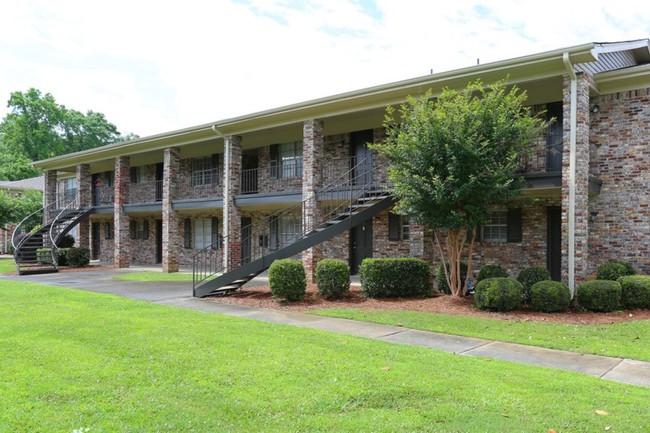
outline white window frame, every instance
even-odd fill
[[[219,181],[218,178],[218,167],[213,165],[213,155],[202,157],[192,158],[191,162],[192,166],[192,174],[191,178],[192,186],[198,186],[217,185]]]
[[[192,248],[194,249],[201,250],[208,247],[213,244],[212,237],[212,218],[196,218],[192,220]]]
[[[490,223],[483,225],[482,228],[481,239],[486,242],[505,243],[508,241],[508,209],[496,209],[490,211]]]
[[[303,149],[302,142],[281,143],[278,148],[279,159],[280,161],[280,178],[289,178],[302,177],[303,157]]]

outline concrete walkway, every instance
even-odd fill
[[[140,269],[131,268],[126,270],[95,271],[60,273],[25,276],[1,276],[5,279],[29,281],[109,294],[166,305],[263,321],[321,330],[381,340],[393,343],[415,345],[462,355],[484,357],[581,373],[613,381],[650,387],[650,362],[639,361],[569,352],[495,341],[415,330],[394,326],[375,324],[342,319],[322,317],[301,313],[256,308],[218,303],[191,297],[191,283],[173,282],[158,282],[152,283],[120,281],[112,279],[116,274]],[[265,277],[250,281],[249,285],[266,284]]]

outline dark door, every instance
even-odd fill
[[[252,244],[251,239],[251,229],[252,219],[249,217],[241,217],[241,241],[242,239],[241,248],[241,264],[250,263],[252,250],[251,249]]]
[[[351,274],[358,274],[360,266],[364,258],[371,258],[373,250],[373,243],[372,220],[369,220],[350,229],[350,264]]]
[[[547,267],[553,280],[560,281],[561,279],[561,207],[547,207]]]
[[[351,133],[351,157],[351,165],[355,168],[352,174],[353,176],[353,183],[362,185],[370,183],[372,179],[372,162],[373,158],[372,151],[368,148],[368,143],[372,143],[373,139],[373,130],[365,130]]]
[[[91,227],[91,235],[92,239],[91,250],[91,259],[95,260],[99,259],[99,255],[101,244],[101,238],[100,240],[101,232],[101,227],[99,222],[92,222]]]
[[[163,163],[157,163],[156,166],[156,175],[155,190],[156,198],[155,196],[156,201],[162,201],[163,197],[163,185],[164,167]]]
[[[258,154],[257,149],[244,151],[242,154],[242,176],[241,193],[244,194],[258,193]]]
[[[163,249],[163,220],[156,220],[155,240],[156,242],[156,263],[162,263]]]
[[[91,181],[92,183],[91,187],[92,189],[92,206],[99,206],[101,203],[101,189],[102,183],[100,174],[96,173],[92,175]]]

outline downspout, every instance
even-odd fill
[[[567,72],[571,81],[570,94],[570,113],[569,162],[569,174],[568,183],[569,189],[567,214],[568,212],[568,285],[573,298],[575,295],[575,214],[576,176],[576,152],[577,130],[577,77],[570,60],[569,53],[565,52],[563,55],[563,61]]]
[[[224,143],[224,193],[229,195],[230,187],[230,164],[231,156],[230,147],[227,139],[218,129],[216,125],[212,125],[211,130],[223,139]],[[229,249],[227,243],[227,238],[229,230],[230,199],[224,200],[223,215],[223,232],[226,239],[225,245],[223,246],[224,262],[223,264],[225,271],[229,262]]]

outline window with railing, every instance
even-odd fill
[[[301,219],[300,215],[294,214],[288,214],[270,218],[270,248],[274,250],[285,247],[297,241],[301,235]]]
[[[192,181],[192,186],[218,185],[219,181],[218,172],[218,154],[212,154],[214,155],[192,159],[192,173],[191,177]]]
[[[286,143],[272,145],[270,149],[270,178],[289,178],[302,177],[302,168],[303,164],[302,151],[302,142],[292,142]]]

